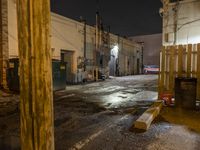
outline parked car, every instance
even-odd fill
[[[159,66],[157,65],[145,65],[144,68],[144,74],[158,74],[159,72]]]

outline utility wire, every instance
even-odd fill
[[[200,19],[196,19],[196,20],[191,21],[183,24],[179,27],[177,31],[178,31],[183,27],[186,25],[196,22],[200,21]]]

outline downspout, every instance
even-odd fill
[[[173,17],[174,21],[174,43],[172,44],[176,45],[177,43],[177,33],[178,19],[178,13],[179,1],[177,2],[176,3],[174,10],[174,19]]]
[[[86,71],[86,60],[87,60],[86,56],[87,58],[86,53],[86,39],[87,41],[86,36],[87,36],[86,33],[86,28],[87,24],[86,26],[86,20],[84,20],[84,71]]]
[[[120,47],[119,49],[120,41],[120,37],[118,33],[117,37],[118,36],[117,42],[118,44],[118,52],[117,65],[116,72],[116,76],[119,76],[119,57]]]

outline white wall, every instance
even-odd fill
[[[177,45],[182,44],[193,44],[200,43],[200,0],[184,0],[183,2],[182,0],[178,6],[177,16],[177,34],[176,43]],[[172,45],[174,42],[174,16],[173,18],[174,14],[173,8],[175,7],[175,3],[171,3],[170,5],[169,3],[169,10],[167,14],[165,16],[164,14],[163,23],[163,45]],[[166,37],[166,34],[168,34],[168,43],[167,41],[165,37]]]
[[[129,38],[136,42],[143,43],[144,43],[143,60],[143,64],[146,65],[159,65],[160,61],[160,50],[162,46],[162,33],[158,34],[148,35],[144,35],[132,37]]]

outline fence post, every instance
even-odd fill
[[[161,50],[161,60],[160,65],[161,63],[159,78],[159,97],[160,95],[160,94],[164,92],[164,83],[165,69],[165,57],[166,51],[164,45]]]
[[[187,77],[191,77],[191,60],[192,48],[192,44],[189,44],[187,48],[188,48],[187,55]]]
[[[200,44],[198,44],[197,47],[197,99],[200,100]]]
[[[180,45],[178,47],[178,77],[182,77],[183,69],[183,47],[184,46]]]
[[[171,46],[170,49],[169,53],[170,51],[170,61],[169,76],[169,91],[172,93],[174,93],[174,63],[175,65],[174,61],[175,47],[176,46]]]
[[[7,76],[7,71],[9,67],[9,55],[8,38],[8,0],[1,0],[0,3],[0,87],[1,85],[4,89],[8,89]]]

